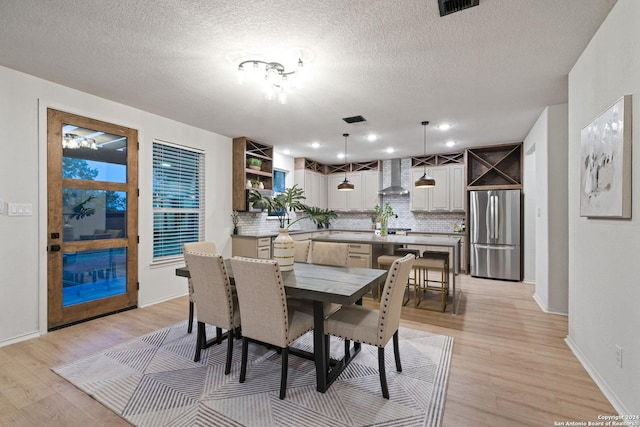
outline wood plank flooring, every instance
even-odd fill
[[[403,308],[403,325],[455,337],[443,423],[443,427],[456,426],[553,426],[555,421],[596,421],[599,414],[615,414],[614,410],[566,345],[567,317],[543,313],[532,299],[533,286],[527,284],[476,279],[464,275],[459,277],[463,295],[458,316],[451,316],[449,306],[446,313],[418,310],[409,306]],[[50,368],[94,353],[100,350],[185,319],[187,315],[187,298],[183,297],[146,308],[129,311],[62,329],[38,338],[0,348],[0,426],[111,426],[128,424],[112,412],[52,372]],[[374,302],[365,299],[365,305],[376,306]]]

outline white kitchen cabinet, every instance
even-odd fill
[[[410,205],[412,211],[442,212],[457,211],[464,211],[464,165],[451,165],[432,167],[426,169],[428,175],[435,179],[437,185],[432,188],[413,188],[410,194]],[[424,168],[416,168],[411,170],[412,183],[416,181],[424,174]]]
[[[232,256],[240,256],[258,258],[267,259],[271,258],[271,237],[260,237],[242,236],[234,235],[232,238]]]
[[[372,246],[369,244],[363,244],[349,243],[348,254],[347,267],[353,267],[372,268]]]
[[[354,212],[361,211],[373,211],[375,206],[378,202],[378,194],[380,183],[380,175],[379,171],[363,171],[359,172],[351,172],[346,175],[355,188],[351,191],[338,191],[337,187],[344,179],[345,173],[338,173],[329,175],[327,181],[327,208],[337,211],[350,211]]]
[[[463,212],[465,209],[465,196],[466,192],[465,173],[464,165],[460,164],[461,165],[455,165],[449,166],[449,179],[450,201],[450,210],[453,211]]]
[[[304,203],[310,206],[315,206],[321,208],[327,208],[327,176],[321,173],[315,172],[308,170],[295,170],[294,175],[294,181],[299,187],[303,189],[306,198]]]

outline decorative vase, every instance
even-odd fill
[[[386,236],[388,233],[388,228],[387,230],[388,223],[388,219],[386,218],[382,218],[381,221],[380,235],[382,236]]]
[[[261,170],[261,166],[253,165],[249,165],[248,168],[259,171]]]
[[[261,182],[259,184],[259,189],[264,189],[264,184],[265,183]]]
[[[253,188],[252,187],[252,184],[250,180],[247,180],[246,184],[246,188],[249,189]]]
[[[235,235],[237,235],[239,232],[239,228],[236,226],[234,226],[233,233]]]
[[[294,258],[295,254],[294,241],[290,235],[288,229],[284,228],[280,228],[278,236],[273,240],[273,258],[278,262],[281,271],[289,271],[293,270]]]

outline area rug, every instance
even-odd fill
[[[396,372],[391,342],[384,351],[390,400],[382,399],[377,366],[377,348],[366,345],[325,394],[315,390],[315,369],[313,362],[293,355],[289,357],[289,369],[286,400],[278,399],[281,367],[281,358],[275,351],[256,344],[249,344],[249,362],[245,384],[239,384],[241,340],[235,341],[232,371],[228,376],[224,374],[227,341],[203,351],[200,363],[193,362],[196,334],[187,334],[186,322],[181,322],[68,364],[52,368],[55,372],[132,424],[140,426],[339,426],[440,426],[443,411],[453,342],[453,338],[406,328],[400,328],[400,350],[403,372]],[[294,343],[293,347],[312,351],[312,336],[310,332]],[[331,357],[341,358],[343,352],[343,341],[331,338]],[[207,329],[207,337],[215,336],[214,329]]]

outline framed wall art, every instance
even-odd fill
[[[581,130],[581,177],[580,216],[587,217],[622,218],[631,218],[631,95],[625,95]]]

